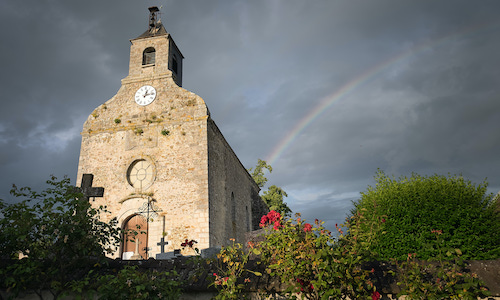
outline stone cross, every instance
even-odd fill
[[[83,196],[81,200],[80,198],[80,203],[88,203],[90,197],[103,197],[104,192],[104,188],[102,187],[92,187],[93,178],[93,174],[83,174],[81,183],[81,187],[76,187],[71,190],[71,192],[76,193],[82,192]],[[85,212],[81,208],[86,206],[85,205],[81,206],[79,204],[76,208],[76,210],[77,214],[81,214]]]
[[[104,192],[104,188],[102,187],[92,187],[93,178],[93,174],[83,174],[81,183],[81,187],[80,189],[84,196],[85,200],[87,200],[88,201],[90,197],[103,197]]]
[[[164,237],[162,237],[160,241],[160,242],[157,243],[158,246],[161,246],[161,253],[165,253],[165,245],[169,244],[168,243],[167,240],[166,242]]]
[[[132,260],[141,260],[142,258],[142,257],[139,253],[139,244],[143,243],[142,242],[138,240],[136,240],[135,242],[136,246],[135,244],[135,250],[134,255],[129,258]]]
[[[135,252],[137,254],[139,254],[139,246],[142,242],[138,240],[136,240],[135,245],[136,243]]]

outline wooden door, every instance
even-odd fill
[[[143,259],[147,259],[145,250],[147,246],[147,225],[146,220],[143,216],[139,215],[134,215],[125,223],[124,228],[124,237],[122,251],[123,254],[128,253],[129,255],[122,256],[127,259],[131,252],[135,254],[136,246],[135,241],[139,240],[139,253]],[[137,232],[137,235],[134,235],[133,231]]]

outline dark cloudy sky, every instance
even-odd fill
[[[487,178],[492,192],[500,191],[500,0],[470,1],[448,0],[435,1],[375,0],[365,1],[309,0],[105,0],[68,1],[64,0],[2,0],[0,6],[0,198],[9,199],[8,192],[12,183],[39,188],[49,175],[76,177],[82,125],[93,109],[113,96],[128,73],[129,41],[147,30],[148,5],[162,6],[162,20],[184,55],[184,87],[205,99],[215,121],[245,166],[252,168],[260,157],[274,166],[268,181],[286,189],[289,206],[309,219],[320,218],[331,224],[342,221],[361,191],[371,184],[377,167],[396,176],[412,174],[462,174],[477,184]]]

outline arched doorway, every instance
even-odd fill
[[[147,220],[143,216],[139,215],[134,215],[124,222],[123,230],[122,253],[122,259],[130,259],[131,256],[135,254],[136,248],[136,242],[134,241],[139,241],[139,254],[143,259],[147,259],[146,254],[147,240],[148,242],[147,233]],[[137,234],[133,234],[135,230]]]

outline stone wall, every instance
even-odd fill
[[[188,257],[180,257],[172,260],[127,261],[115,260],[110,262],[108,268],[113,269],[119,269],[124,265],[136,265],[141,269],[147,270],[152,269],[160,271],[168,271],[175,270],[178,274],[179,281],[183,282],[182,286],[184,293],[179,300],[209,300],[217,293],[214,287],[208,287],[213,279],[212,273],[217,271],[213,265],[207,264],[201,264],[196,267],[204,269],[194,272],[193,266]],[[479,278],[484,281],[492,295],[486,299],[500,299],[500,259],[491,261],[473,261],[469,262],[470,271],[478,274]],[[269,276],[262,270],[263,276],[248,275],[252,282],[245,284],[244,293],[251,299],[266,299],[261,297],[260,291],[264,291],[267,293],[284,291],[286,286],[280,282],[279,278]],[[390,264],[379,262],[374,262],[369,267],[375,269],[374,275],[377,281],[377,289],[382,295],[382,299],[397,299],[394,295],[399,292],[399,288],[393,278],[385,276],[387,268],[394,268]],[[17,299],[39,299],[36,294],[28,292]],[[262,269],[264,266],[255,264],[250,266],[252,270]],[[0,295],[5,299],[8,298],[5,291],[0,291]],[[275,299],[288,299],[285,297],[276,297]],[[5,261],[0,261],[1,266],[5,264]],[[74,299],[77,297],[69,297],[65,299]],[[43,299],[52,299],[49,297]],[[49,291],[45,294],[49,295]]]
[[[244,243],[245,239],[245,233],[252,230],[256,226],[255,219],[260,217],[267,208],[258,195],[260,189],[255,183],[248,172],[243,166],[213,121],[209,119],[208,126],[209,181],[210,218],[211,245],[218,247],[230,244],[230,239],[235,239],[236,242]]]

